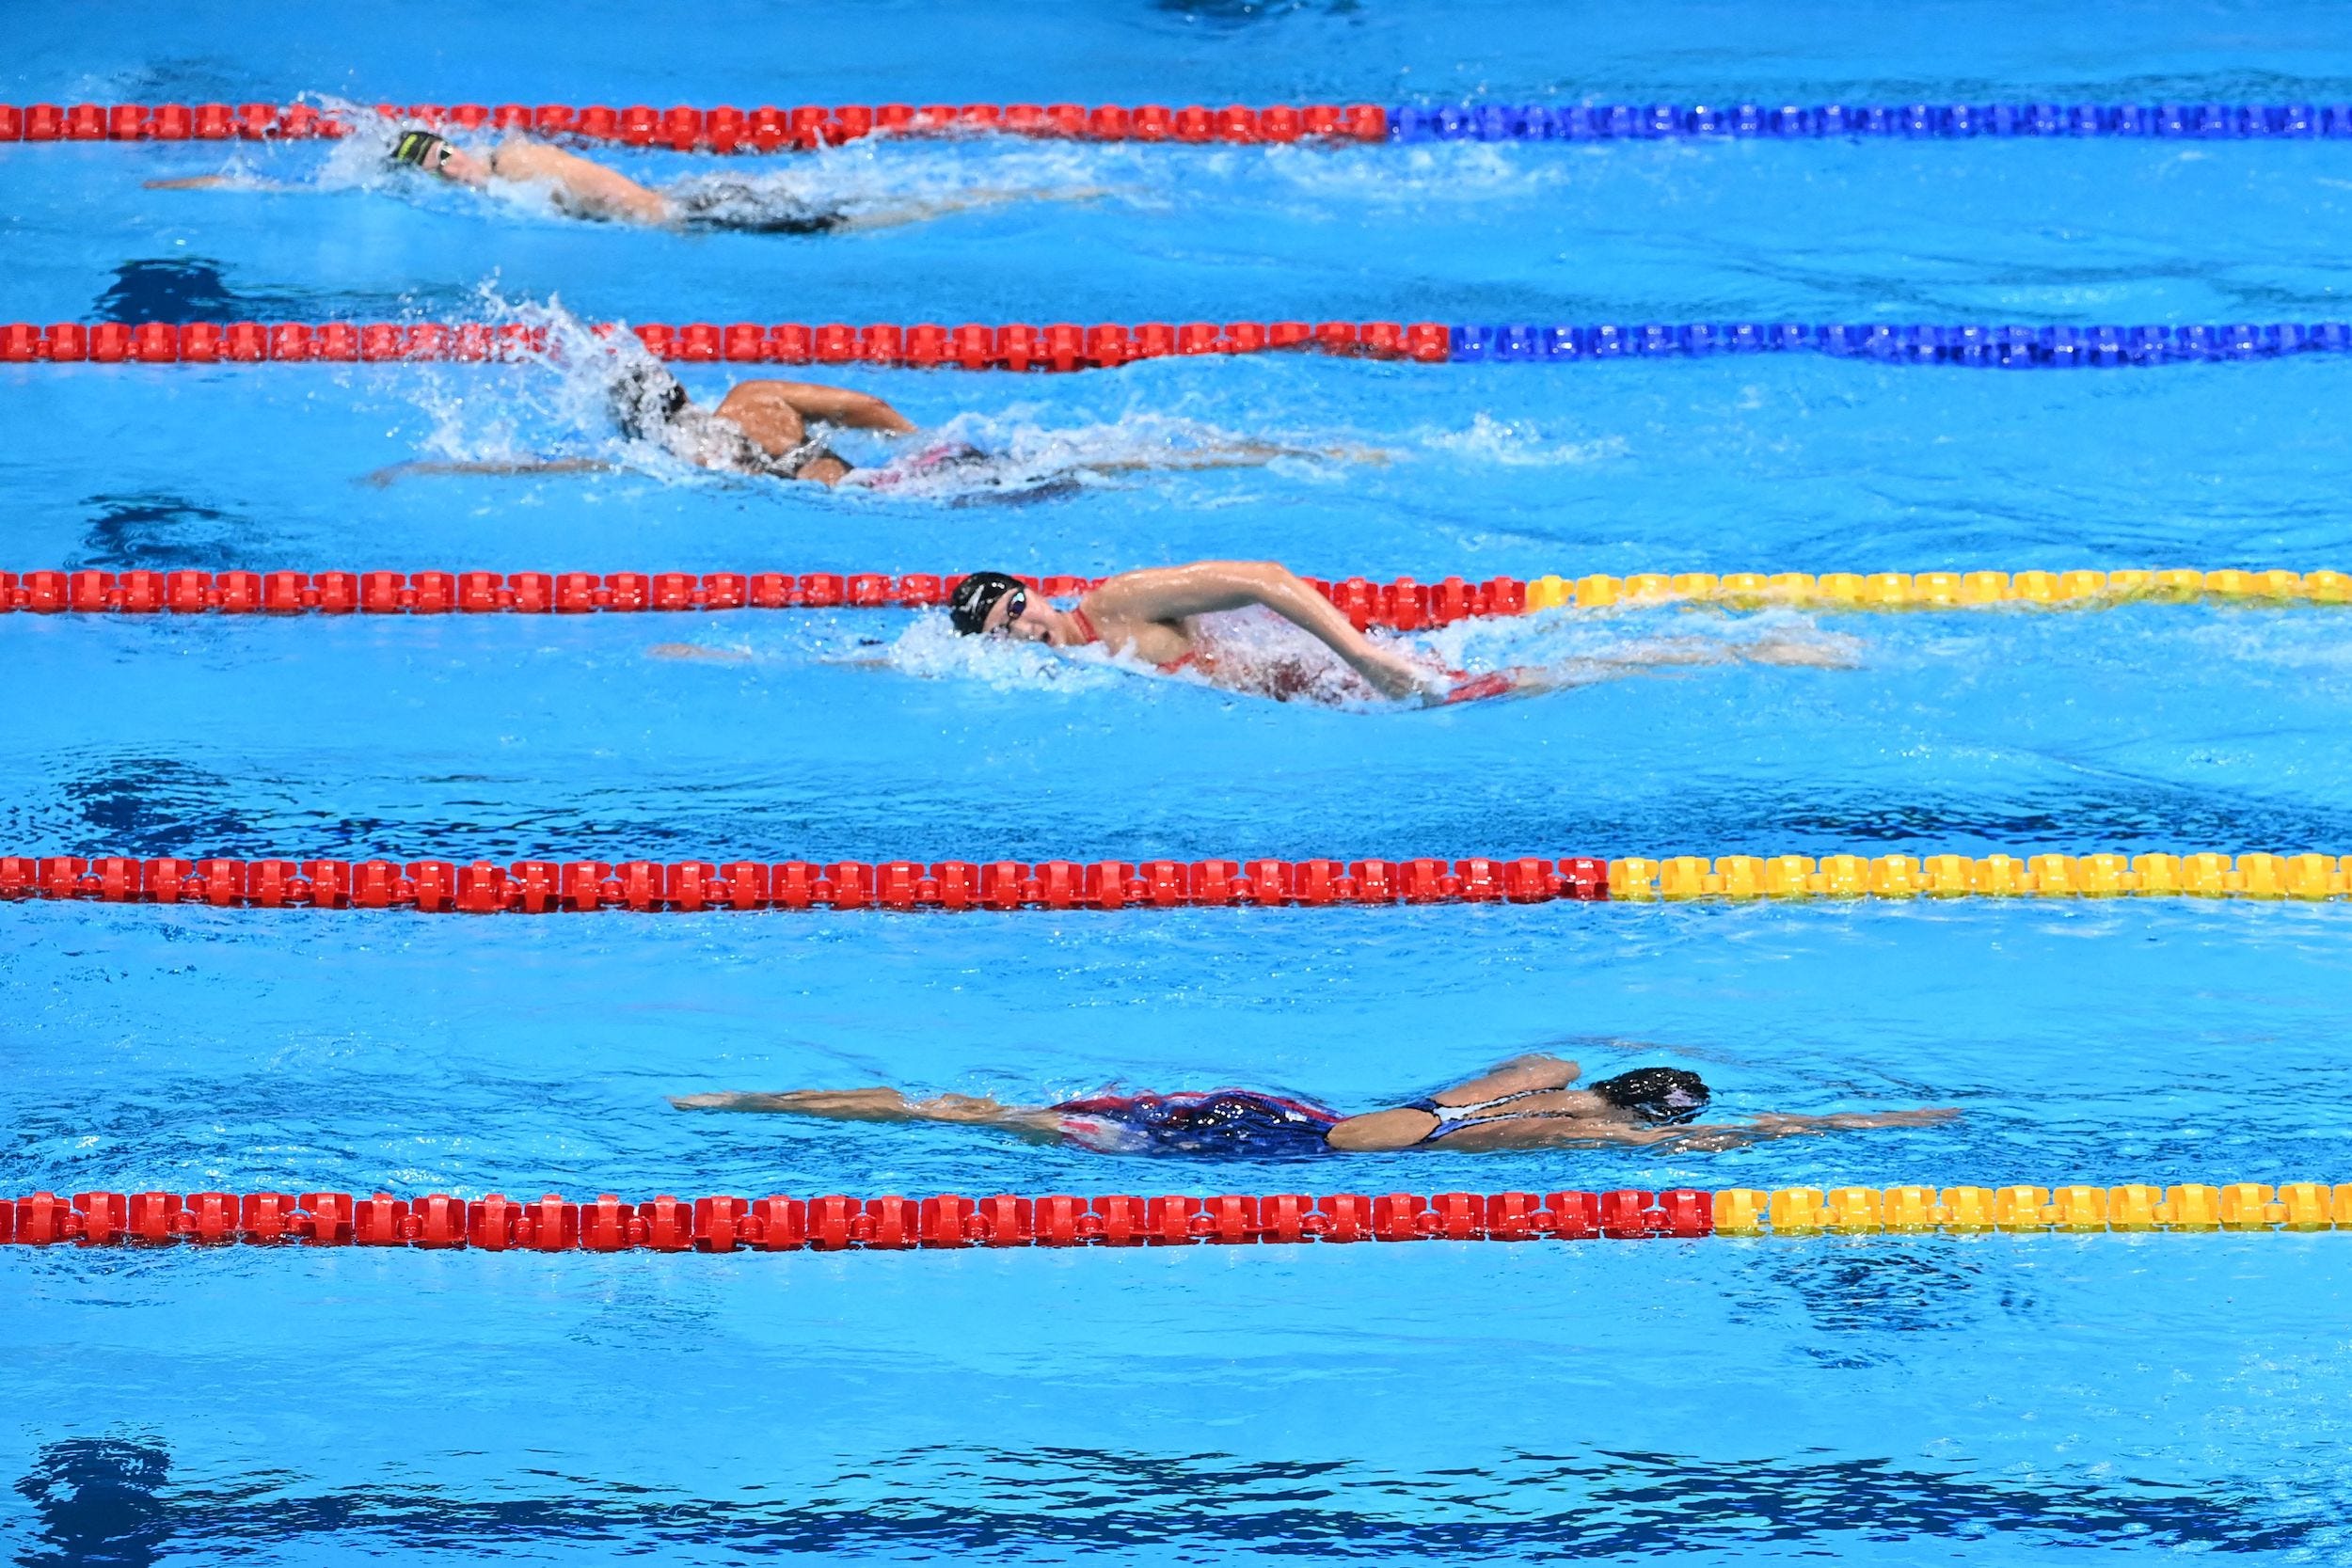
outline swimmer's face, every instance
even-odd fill
[[[986,634],[1007,636],[1020,641],[1058,643],[1067,628],[1067,616],[1031,595],[1025,588],[1017,588],[1002,595],[993,609],[983,629]]]
[[[453,182],[469,185],[485,184],[491,174],[486,162],[444,141],[425,161],[427,170]]]

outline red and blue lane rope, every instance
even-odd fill
[[[1976,138],[2265,140],[2352,139],[2352,103],[1986,103],[1882,104],[1554,104],[1480,102],[1450,104],[1104,105],[1010,103],[755,106],[376,103],[372,111],[387,120],[471,131],[521,132],[594,143],[723,153],[809,150],[877,135],[997,134],[1107,142],[1212,144],[1501,142],[1602,142],[1709,137],[1794,140],[1835,138],[1972,139]],[[270,141],[342,136],[349,130],[337,112],[306,103],[0,104],[0,142]]]
[[[874,324],[598,324],[591,329],[603,337],[629,330],[657,358],[678,363],[1060,372],[1112,369],[1160,357],[1301,351],[1428,364],[1532,364],[1798,353],[1905,365],[1939,364],[2004,369],[2107,368],[2253,360],[2352,349],[2352,324],[2340,322],[2157,325],[1719,323],[1622,325],[1259,321],[1224,323]],[[513,324],[407,322],[0,323],[0,365],[491,362],[532,358],[548,347],[545,330]]]

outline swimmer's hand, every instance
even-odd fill
[[[1392,699],[1418,699],[1425,702],[1441,700],[1453,684],[1453,677],[1445,672],[1433,670],[1373,643],[1364,652],[1350,661],[1358,671],[1380,694]]]
[[[1873,1113],[1840,1113],[1818,1116],[1795,1116],[1767,1113],[1756,1117],[1754,1125],[1758,1132],[1771,1135],[1820,1132],[1938,1125],[1954,1121],[1962,1114],[1958,1108],[1922,1108],[1906,1111]]]
[[[1788,667],[1828,669],[1857,669],[1862,662],[1863,642],[1858,639],[1841,634],[1826,633],[1806,636],[1781,633],[1761,638],[1740,649],[1741,656],[1749,662]]]
[[[234,187],[265,188],[231,176],[220,175],[209,175],[167,180],[151,180],[143,182],[143,188],[151,190],[187,190]]]

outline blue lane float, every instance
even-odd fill
[[[1918,139],[1993,137],[2153,137],[2181,139],[2352,139],[2352,104],[1959,104],[1764,106],[1464,104],[1388,106],[1388,131],[1391,141],[1608,141],[1722,136],[1753,138],[1902,137]]]
[[[2003,369],[2145,366],[2157,364],[2249,360],[2352,349],[2352,325],[2343,323],[2214,325],[2073,326],[1701,323],[1643,325],[1455,325],[1449,327],[1451,363],[1544,362],[1774,352],[1806,352],[1898,363],[1949,364]]]

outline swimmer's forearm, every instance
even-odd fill
[[[914,433],[918,427],[885,401],[868,394],[829,385],[783,380],[769,380],[762,382],[803,419],[819,420],[846,427],[902,435]]]
[[[1439,1103],[1453,1105],[1475,1103],[1508,1094],[1564,1088],[1574,1083],[1581,1071],[1576,1062],[1533,1053],[1505,1062],[1485,1073],[1449,1086],[1434,1097]]]
[[[868,1089],[708,1093],[670,1098],[674,1107],[679,1110],[796,1115],[836,1120],[900,1122],[924,1119],[898,1089],[880,1086]]]
[[[501,461],[421,461],[399,464],[371,472],[363,482],[383,488],[402,478],[419,476],[458,476],[469,475],[508,477],[545,474],[563,474],[618,471],[618,466],[596,459],[575,458],[567,459]]]

